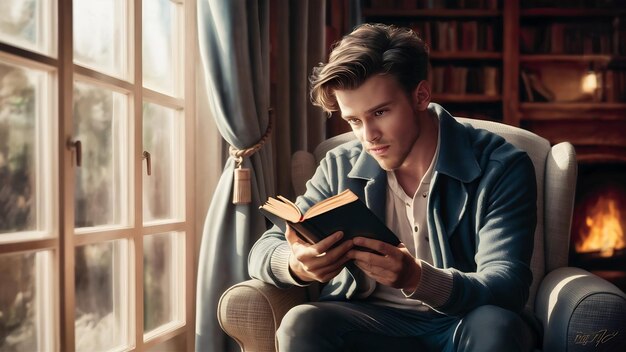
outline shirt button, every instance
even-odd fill
[[[418,232],[419,229],[418,226],[414,226],[414,232]]]
[[[426,242],[429,242],[429,237],[426,236],[425,239]]]
[[[426,198],[428,194],[428,192],[424,192],[422,195],[423,198]]]

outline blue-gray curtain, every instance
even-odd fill
[[[260,140],[268,127],[269,88],[269,0],[197,0],[199,49],[208,93],[206,97],[222,137],[231,145],[239,149],[250,147]],[[234,162],[232,158],[227,161],[206,217],[201,244],[197,282],[196,309],[196,350],[222,352],[234,349],[231,340],[222,332],[217,321],[217,305],[220,295],[231,285],[247,279],[247,255],[253,243],[265,229],[265,220],[257,209],[261,201],[274,194],[274,187],[271,143],[266,143],[262,149],[249,158],[245,159],[243,166],[251,169],[252,204],[232,205],[232,193]]]
[[[276,34],[276,44],[272,49],[275,53],[276,88],[273,100],[276,114],[276,130],[291,132],[274,135],[275,146],[274,155],[277,172],[277,193],[290,198],[297,196],[292,188],[291,179],[291,156],[297,150],[312,151],[326,136],[326,114],[319,108],[310,103],[308,79],[313,67],[326,59],[325,25],[326,15],[326,0],[273,0],[272,13]]]

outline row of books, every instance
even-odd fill
[[[368,5],[366,2],[366,7],[378,9],[383,8],[387,9],[389,8],[412,9],[486,9],[495,10],[499,8],[499,0],[370,0]]]
[[[499,95],[501,91],[501,68],[493,66],[485,66],[469,67],[449,65],[442,65],[438,66],[432,66],[429,72],[429,80],[431,84],[432,92],[436,94],[479,94],[493,96]]]
[[[626,46],[621,42],[626,41],[626,31],[613,30],[613,25],[609,22],[600,22],[579,24],[573,23],[556,23],[540,25],[522,26],[520,30],[520,51],[525,54],[597,54],[620,55],[625,55]]]
[[[430,45],[431,50],[440,51],[468,51],[472,52],[485,51],[499,51],[501,46],[500,30],[494,30],[494,24],[488,22],[472,21],[447,21],[425,22],[413,22],[408,25],[421,36],[424,41]]]
[[[525,0],[520,2],[521,8],[565,8],[608,9],[606,8],[622,9],[626,8],[626,0]]]

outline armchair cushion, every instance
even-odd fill
[[[592,349],[596,351],[623,351],[626,346],[626,294],[607,281],[582,269],[570,267],[565,267],[554,270],[543,279],[536,298],[536,315],[542,323],[544,328],[544,351],[587,351]]]
[[[275,332],[287,311],[296,305],[309,301],[305,288],[297,287],[286,289],[280,289],[257,280],[249,280],[230,287],[221,297],[218,307],[218,320],[222,329],[238,343],[246,351],[275,351]]]

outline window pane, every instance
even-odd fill
[[[152,222],[180,218],[184,212],[184,203],[181,198],[184,194],[184,178],[182,177],[184,156],[183,155],[184,147],[179,136],[181,130],[179,126],[180,118],[175,110],[147,102],[143,107],[143,148],[151,154],[151,175],[147,176],[146,163],[144,163],[143,182],[144,205],[143,212],[144,222]]]
[[[44,121],[42,112],[46,103],[46,82],[48,78],[46,73],[16,66],[0,61],[0,233],[10,233],[43,230],[46,215],[43,206],[51,201],[47,196],[43,185],[52,177],[50,172],[42,172],[43,163],[49,164],[51,145],[46,145],[47,137],[51,132],[44,127],[50,121]],[[47,154],[41,155],[45,149]]]
[[[183,303],[184,295],[180,292],[184,282],[177,282],[185,270],[177,264],[181,262],[184,249],[180,234],[174,233],[165,233],[161,234],[144,236],[144,328],[147,333],[167,324],[181,320],[178,307]]]
[[[128,160],[129,154],[127,129],[125,123],[127,119],[127,100],[125,95],[101,88],[82,83],[75,82],[74,95],[74,139],[82,142],[82,166],[76,168],[75,202],[75,224],[76,228],[102,226],[123,226],[128,224]]]
[[[129,326],[133,323],[129,321],[129,312],[130,311],[128,286],[129,280],[127,272],[133,272],[129,270],[128,247],[126,240],[118,240],[109,242],[76,247],[76,255],[75,288],[76,292],[75,311],[76,318],[75,325],[76,351],[101,351],[129,345]]]
[[[53,1],[47,0],[2,0],[0,3],[0,40],[16,46],[32,50],[46,54],[53,54],[51,42],[53,38],[51,38],[52,29],[50,24],[53,13],[50,6]]]
[[[170,0],[143,0],[143,11],[143,76],[144,86],[168,94],[173,95],[178,92],[176,79],[182,77],[180,67],[180,57],[182,52],[177,45],[184,40],[179,33],[178,15],[181,6]]]
[[[74,37],[74,58],[76,63],[122,78],[127,76],[127,53],[126,46],[128,35],[126,23],[127,15],[125,0],[73,0]]]
[[[0,280],[2,287],[0,291],[0,351],[36,351],[52,349],[53,331],[51,323],[56,320],[52,317],[53,305],[52,264],[50,252],[31,252],[16,254],[0,255]]]

